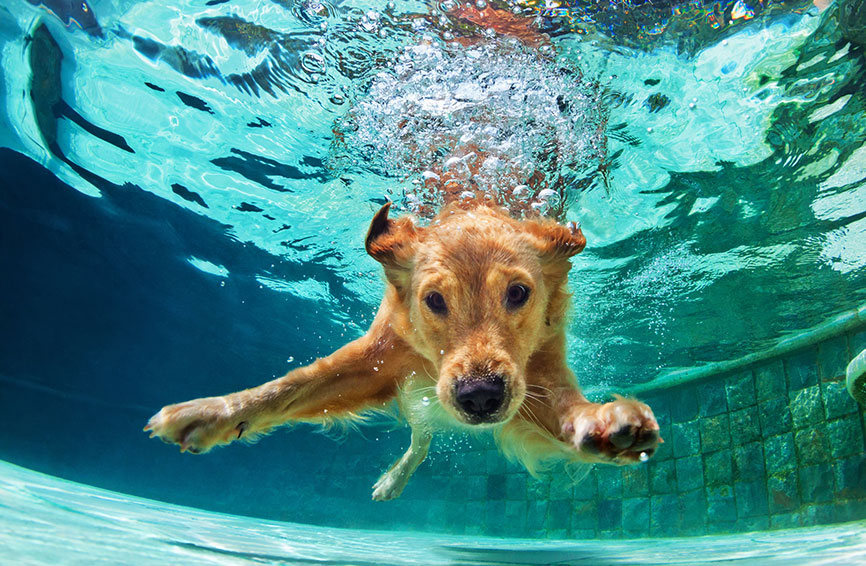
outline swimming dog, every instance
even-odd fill
[[[565,334],[570,258],[585,248],[585,237],[574,223],[564,226],[546,218],[515,220],[496,207],[473,201],[449,204],[427,227],[421,227],[411,217],[389,218],[390,203],[382,207],[373,219],[364,242],[367,252],[383,265],[387,284],[380,308],[367,333],[330,355],[268,383],[244,391],[167,406],[149,420],[145,430],[167,442],[180,445],[182,451],[200,453],[237,440],[250,440],[286,422],[322,423],[382,408],[394,399],[412,429],[409,449],[374,485],[373,499],[386,500],[398,497],[427,452],[433,432],[449,425],[493,429],[501,450],[533,471],[540,461],[553,458],[590,463],[630,464],[652,455],[659,441],[659,427],[648,405],[620,397],[603,405],[586,400],[566,362]]]
[[[278,426],[295,422],[324,423],[351,418],[395,404],[412,429],[410,447],[374,485],[373,498],[382,501],[398,497],[426,456],[434,432],[454,426],[475,430],[491,429],[502,452],[519,461],[534,474],[545,460],[626,465],[651,457],[660,441],[658,424],[649,406],[620,396],[605,404],[587,401],[566,361],[566,324],[570,296],[566,285],[572,257],[583,249],[587,241],[576,223],[564,225],[531,210],[526,201],[504,202],[518,192],[451,189],[449,174],[444,168],[432,176],[446,206],[424,227],[411,217],[389,218],[390,202],[372,218],[365,241],[366,251],[385,268],[386,289],[379,310],[366,334],[325,357],[260,386],[223,396],[204,398],[168,406],[152,417],[144,429],[165,442],[179,444],[182,452],[200,453],[236,441],[250,441]],[[488,26],[496,22],[520,39],[526,30],[488,8],[483,14],[472,12],[466,18],[481,17]],[[480,163],[489,161],[480,148],[459,147],[461,163],[470,154]],[[561,106],[562,98],[552,94],[550,107]],[[531,59],[514,58],[525,65]]]

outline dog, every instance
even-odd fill
[[[144,430],[166,442],[180,445],[181,451],[197,454],[239,440],[252,440],[278,426],[290,422],[326,423],[383,408],[394,400],[411,427],[411,444],[403,456],[374,484],[373,499],[381,501],[398,497],[427,453],[434,432],[448,426],[493,430],[501,450],[534,472],[543,461],[553,459],[588,463],[631,464],[650,457],[660,441],[658,424],[650,407],[636,400],[619,397],[603,405],[586,400],[566,362],[565,328],[570,297],[566,286],[571,257],[582,250],[587,242],[579,227],[541,218],[516,220],[497,207],[477,200],[452,202],[425,228],[409,217],[389,218],[390,202],[373,217],[365,241],[366,251],[383,266],[387,284],[381,306],[367,333],[328,356],[283,377],[248,390],[167,406],[152,417]]]

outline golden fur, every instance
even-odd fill
[[[544,459],[558,458],[576,462],[628,464],[651,455],[659,441],[657,423],[648,405],[619,397],[607,404],[589,403],[582,394],[565,356],[565,327],[569,296],[566,286],[571,257],[582,250],[586,240],[577,225],[562,226],[548,219],[516,220],[493,207],[474,202],[447,206],[428,227],[417,226],[411,218],[389,219],[387,204],[373,218],[366,240],[366,251],[383,265],[388,283],[379,311],[367,333],[328,356],[258,387],[220,397],[199,399],[165,407],[149,421],[146,431],[195,454],[240,439],[250,439],[286,422],[322,422],[382,408],[394,399],[413,430],[410,448],[376,483],[373,498],[381,501],[398,496],[426,454],[433,433],[448,425],[493,429],[502,452],[521,461],[532,473]]]

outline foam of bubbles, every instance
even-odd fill
[[[428,38],[404,50],[392,67],[374,76],[367,95],[360,100],[339,126],[346,134],[345,142],[356,163],[375,172],[397,178],[407,183],[405,205],[417,213],[435,211],[443,202],[445,193],[512,203],[520,201],[519,211],[531,206],[543,214],[562,204],[579,181],[587,181],[599,168],[604,155],[606,114],[597,85],[585,79],[575,68],[562,66],[544,52],[525,47],[516,40],[495,40],[464,46],[455,42],[440,43]]]

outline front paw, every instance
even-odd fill
[[[150,438],[158,437],[165,442],[179,445],[182,452],[188,451],[195,454],[205,453],[215,446],[227,444],[241,437],[247,428],[247,423],[233,419],[225,399],[220,397],[211,397],[181,403],[164,407],[150,419],[143,431],[150,431]]]
[[[601,405],[589,405],[579,408],[563,426],[563,430],[577,450],[589,461],[619,464],[627,464],[646,460],[654,453],[661,439],[659,435],[659,426],[649,406],[638,401],[617,396],[615,401]]]

